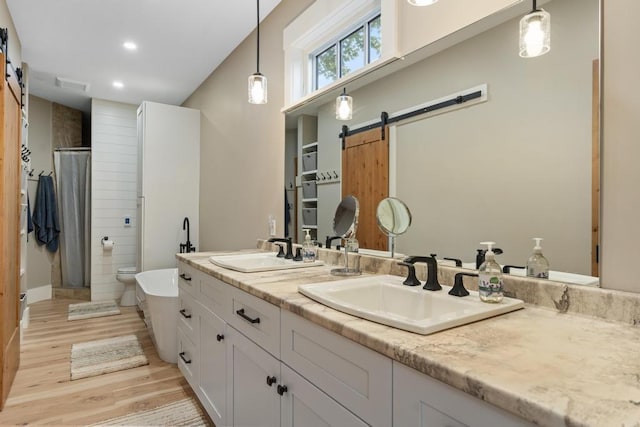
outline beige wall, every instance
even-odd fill
[[[28,192],[30,200],[31,208],[33,210],[36,195],[38,174],[42,171],[48,173],[53,170],[52,143],[52,102],[35,96],[29,96],[29,113],[30,121],[28,129],[29,133],[29,148],[31,152],[31,166],[34,170],[33,176],[28,179]],[[54,255],[47,251],[45,247],[37,244],[33,232],[28,236],[27,253],[27,288],[31,289],[52,284],[52,267],[54,260]]]
[[[280,111],[284,101],[284,58],[282,44],[282,29],[310,4],[311,0],[285,0],[261,23],[261,59],[260,70],[268,79],[268,105],[252,105],[247,102],[247,77],[256,71],[255,32],[246,39],[202,84],[185,102],[184,106],[201,109],[200,240],[200,250],[233,249],[255,247],[257,238],[268,236],[267,220],[270,214],[277,219],[277,235],[283,236],[285,127],[283,115]]]
[[[640,14],[640,3],[636,0],[604,1],[603,20],[604,35],[603,74],[603,92],[604,96],[603,115],[602,178],[602,248],[601,255],[603,286],[610,288],[640,292],[640,282],[637,271],[633,267],[637,265],[640,255],[640,132],[638,125],[640,117],[640,99],[637,95],[638,77],[640,73],[640,51],[638,47],[637,18]]]

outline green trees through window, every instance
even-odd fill
[[[342,36],[334,43],[319,53],[313,55],[315,70],[314,83],[315,89],[319,89],[348,74],[359,69],[381,57],[381,18],[379,14],[374,19],[369,19],[346,36]]]

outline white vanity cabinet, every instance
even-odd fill
[[[393,425],[405,427],[464,427],[468,426],[481,427],[532,427],[530,423],[503,410],[434,379],[420,372],[394,361],[393,366]]]
[[[204,307],[200,309],[199,318],[200,327],[198,356],[199,364],[199,378],[196,393],[205,409],[209,414],[216,425],[227,425],[227,382],[226,373],[227,369],[228,325],[219,317]]]

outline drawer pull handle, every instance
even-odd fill
[[[180,358],[185,362],[183,363],[190,364],[192,360],[185,358],[185,352],[180,352],[179,354]]]
[[[238,315],[249,322],[253,324],[260,323],[260,319],[259,317],[253,318],[250,317],[245,314],[245,312],[244,308],[236,311],[237,316]]]
[[[186,314],[186,309],[183,309],[179,310],[180,314],[185,318],[189,319],[193,317],[192,316],[191,314]]]
[[[222,341],[224,339],[224,335],[222,334],[217,334],[216,338],[218,342]]]
[[[267,376],[266,381],[267,385],[271,387],[277,380],[275,376]]]
[[[178,276],[186,281],[191,281],[191,277],[189,276],[185,273],[181,274]]]
[[[287,386],[278,385],[277,388],[277,393],[281,396],[288,391],[288,390]]]

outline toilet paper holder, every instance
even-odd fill
[[[108,236],[104,236],[101,240],[101,245],[102,245],[104,250],[110,250],[113,248],[114,244],[114,242],[109,240],[109,238]]]

